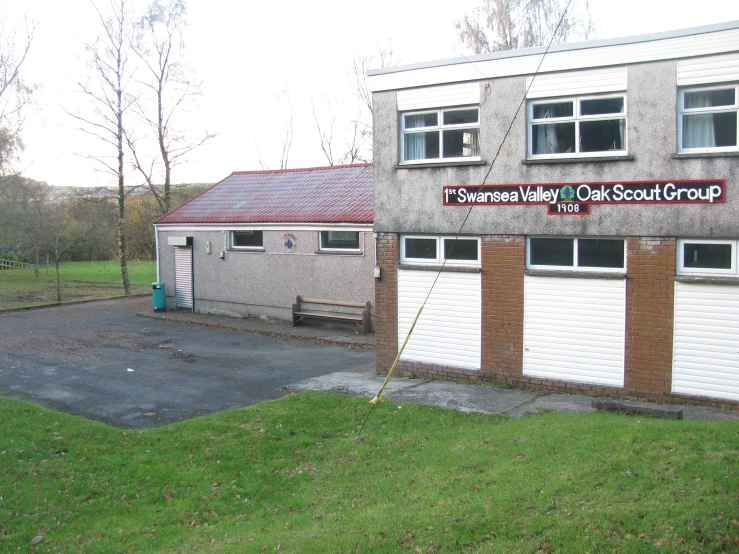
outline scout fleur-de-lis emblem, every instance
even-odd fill
[[[569,185],[565,185],[560,190],[560,198],[562,202],[572,202],[574,198],[575,192],[573,188]]]

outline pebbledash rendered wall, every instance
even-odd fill
[[[223,248],[230,231],[194,231],[170,230],[158,225],[158,251],[161,281],[165,283],[168,310],[173,308],[174,281],[174,247],[168,245],[168,236],[193,236],[193,250],[194,308],[196,312],[245,317],[266,317],[291,321],[291,309],[297,295],[305,297],[358,302],[371,301],[374,313],[374,287],[373,268],[375,260],[375,245],[372,231],[359,231],[362,254],[318,253],[318,230],[263,230],[264,251],[254,252]],[[285,237],[288,233],[294,237],[295,246],[290,252],[284,247]],[[211,242],[210,255],[206,251],[206,242]],[[223,260],[218,256],[221,251],[225,251]]]
[[[739,158],[736,153],[694,156],[677,154],[677,60],[627,65],[627,118],[628,158],[616,160],[527,161],[526,116],[524,103],[491,170],[490,164],[526,91],[525,76],[505,77],[480,81],[480,154],[483,164],[399,166],[399,117],[396,90],[373,93],[374,141],[375,230],[378,234],[378,261],[383,275],[376,287],[377,316],[376,320],[377,372],[386,373],[398,351],[398,290],[399,238],[401,234],[457,234],[468,211],[468,206],[442,206],[442,189],[448,185],[480,185],[490,169],[485,184],[519,184],[708,179],[726,179],[725,203],[691,204],[593,205],[589,216],[549,216],[545,205],[474,206],[462,233],[481,237],[482,314],[482,351],[480,371],[401,361],[398,370],[431,378],[491,381],[534,389],[697,403],[738,409],[739,403],[671,394],[674,291],[676,276],[676,245],[679,238],[739,238]],[[526,273],[526,239],[527,235],[626,237],[626,286],[625,385],[621,388],[532,378],[523,375],[524,278]]]

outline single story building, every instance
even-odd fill
[[[429,298],[400,361],[399,371],[430,378],[490,381],[535,389],[739,407],[739,21],[651,35],[520,50],[372,70],[367,79],[373,94],[375,218],[381,279],[377,282],[377,372],[386,373],[403,343],[420,306]]]
[[[168,308],[241,317],[261,317],[291,320],[296,296],[337,301],[374,304],[375,243],[372,230],[373,212],[373,171],[371,163],[353,165],[269,171],[237,171],[155,222],[158,280],[165,283]]]

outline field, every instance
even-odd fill
[[[62,294],[62,302],[70,302],[84,300],[109,298],[123,295],[123,288],[121,278],[119,261],[106,261],[104,262],[73,262],[63,263],[60,267]],[[32,272],[5,270],[0,272],[0,310],[23,308],[57,303],[56,288],[56,278],[54,266],[50,265],[48,269],[42,264],[38,279]],[[156,267],[154,261],[128,261],[128,268],[132,294],[151,293],[151,283],[156,279]]]
[[[141,432],[124,431],[0,397],[3,438],[0,453],[0,552],[274,552],[317,553],[332,552],[695,553],[736,552],[739,547],[739,426],[734,422],[669,421],[602,413],[567,415],[547,413],[516,420],[389,402],[374,409],[360,441],[354,440],[368,407],[367,400],[326,393],[304,393],[246,408]]]

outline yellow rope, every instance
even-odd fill
[[[385,402],[381,396],[381,395],[388,383],[392,374],[407,343],[410,338],[416,324],[420,316],[424,306],[422,305],[419,309],[417,314],[409,331],[404,342],[397,355],[382,385],[375,396],[370,402],[373,405]]]

